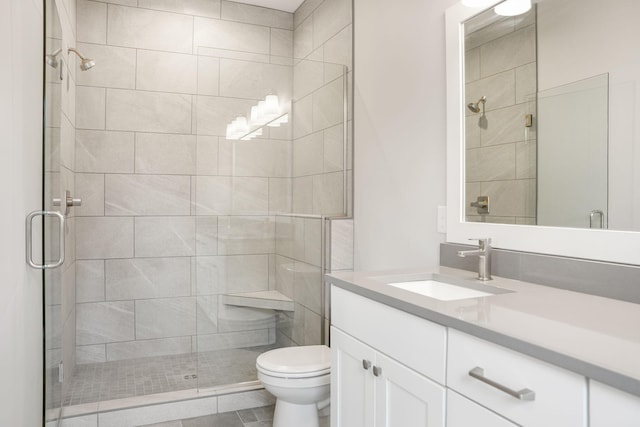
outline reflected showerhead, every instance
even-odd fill
[[[60,48],[50,54],[46,55],[45,56],[45,63],[53,68],[57,68],[59,64],[59,63],[56,57],[63,50]]]
[[[89,58],[85,58],[79,51],[74,48],[70,48],[69,47],[68,52],[72,52],[74,53],[81,59],[80,68],[82,71],[86,71],[92,68],[96,65],[94,61],[93,60]]]
[[[480,104],[482,104],[482,109],[484,114],[484,108],[486,100],[486,96],[482,96],[476,103],[470,103],[466,106],[471,112],[476,113],[480,112],[481,108],[480,109]]]

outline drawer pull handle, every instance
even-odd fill
[[[373,369],[373,373],[376,377],[380,376],[382,372],[382,368],[380,367],[374,366]]]
[[[363,359],[362,361],[363,369],[368,370],[371,366],[371,362],[368,360]]]
[[[529,389],[525,388],[517,391],[509,388],[490,379],[484,376],[484,369],[480,367],[476,367],[470,370],[468,374],[472,377],[520,400],[524,400],[531,401],[535,400],[535,392]]]

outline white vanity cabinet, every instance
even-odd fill
[[[474,402],[449,389],[447,391],[446,415],[447,417],[447,427],[518,427],[517,425],[494,413]]]
[[[640,425],[640,397],[635,396],[592,380],[589,381],[589,411],[590,427],[636,427]]]
[[[587,385],[585,377],[456,330],[449,327],[448,344],[447,387],[472,400],[519,425],[530,427],[560,426],[565,427],[587,427]]]
[[[332,315],[331,342],[332,354],[331,403],[331,427],[394,427],[398,426],[409,427],[445,427],[445,389],[443,385],[445,374],[446,328],[341,289],[333,287],[332,292]]]

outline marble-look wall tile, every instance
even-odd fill
[[[76,129],[105,129],[105,117],[106,93],[104,88],[99,88],[80,86],[76,86]]]
[[[97,345],[76,346],[76,364],[101,363],[106,362],[106,344],[95,344]]]
[[[323,142],[324,151],[323,162],[323,172],[335,172],[343,170],[343,166],[345,161],[344,144],[344,128],[342,124],[326,129],[323,132],[324,141]]]
[[[297,261],[295,262],[294,287],[294,300],[308,309],[320,314],[322,297],[321,293],[322,279],[321,268],[316,266]]]
[[[137,50],[137,63],[135,79],[137,89],[141,90],[171,92],[191,94],[196,93],[197,87],[197,73],[198,57],[193,55],[177,53],[152,51],[150,50]]]
[[[288,297],[292,299],[294,298],[294,289],[295,262],[293,259],[278,255],[276,255],[275,265],[276,271],[276,290]]]
[[[474,103],[483,96],[486,96],[485,110],[489,111],[514,105],[516,94],[516,77],[514,69],[511,69],[467,84],[465,88],[465,95],[466,99],[464,104]],[[465,108],[466,115],[474,115],[476,114]]]
[[[319,90],[313,94],[313,130],[315,131],[324,129],[341,123],[344,119],[344,105],[343,78],[339,78],[324,86]]]
[[[105,301],[105,272],[103,260],[78,260],[76,263],[76,299],[78,303]]]
[[[272,92],[276,93],[281,100],[286,100],[291,98],[290,84],[292,77],[292,72],[291,67],[287,66],[226,59],[220,59],[220,95],[226,97],[239,98],[262,99],[267,95]]]
[[[352,22],[352,0],[326,0],[313,12],[313,45],[314,49],[322,45],[328,40],[347,26]]]
[[[198,351],[215,351],[236,348],[252,347],[270,344],[269,331],[265,329],[266,330],[248,331],[232,332],[213,334],[202,334],[197,337],[197,345]]]
[[[134,170],[134,134],[129,132],[96,131],[90,130],[76,130],[76,167],[78,172],[101,173],[132,173]]]
[[[151,10],[109,5],[108,10],[107,43],[111,45],[183,53],[192,53],[193,29],[194,18],[186,15],[156,11]]]
[[[106,97],[106,125],[108,130],[122,130],[148,132],[177,133],[191,133],[191,96],[180,94],[112,89],[108,89]]]
[[[268,27],[235,22],[226,21],[195,17],[194,20],[194,47],[196,48],[201,46],[215,48],[235,50],[248,52],[268,54],[269,52],[270,32]]]
[[[234,256],[209,256],[197,257],[196,288],[197,295],[204,295],[260,291],[267,290],[269,285],[269,255],[236,255]]]
[[[159,298],[185,296],[190,295],[190,277],[191,267],[189,258],[144,258],[113,260],[105,261],[106,295],[106,300],[121,300]]]
[[[201,176],[196,178],[196,215],[227,215],[231,214],[244,215],[264,215],[268,213],[268,178]]]
[[[487,112],[486,117],[488,124],[486,128],[481,130],[481,142],[483,146],[521,141],[525,140],[525,133],[524,120],[527,112],[525,104],[521,104],[493,111]]]
[[[77,173],[74,196],[82,199],[82,205],[74,208],[74,212],[75,216],[100,216],[104,215],[104,174],[89,174]]]
[[[537,67],[536,62],[524,65],[515,69],[516,77],[515,85],[516,97],[516,103],[521,103],[529,101],[536,94],[537,88]]]
[[[322,319],[320,315],[313,311],[305,308],[305,314],[303,330],[303,345],[316,345],[321,344],[321,339]]]
[[[195,335],[196,331],[196,306],[194,297],[180,297],[176,298],[170,298],[139,300],[135,300],[135,310],[136,340],[191,335]]]
[[[106,355],[107,361],[113,361],[158,356],[183,354],[191,352],[191,336],[179,337],[141,340],[126,342],[112,343],[106,344]]]
[[[213,334],[218,332],[218,295],[202,295],[196,297],[197,309],[197,335],[206,334]]]
[[[78,304],[76,310],[76,341],[78,345],[95,344],[122,341],[127,341],[135,339],[134,322],[134,306],[133,301],[122,301],[118,302],[108,302],[88,303]]]
[[[320,267],[321,263],[322,233],[322,224],[320,219],[310,218],[304,218],[304,240],[302,244],[304,245],[304,257],[300,256],[299,252],[295,255],[298,259],[314,266]]]
[[[535,184],[535,180],[525,179],[523,180],[497,181],[482,183],[482,195],[488,195],[491,199],[491,209],[492,215],[499,216],[535,217],[536,207]]]
[[[218,255],[218,217],[214,216],[196,216],[196,253],[198,256],[209,255]]]
[[[273,28],[271,30],[271,47],[270,54],[276,56],[284,58],[293,58],[293,31]]]
[[[193,175],[196,171],[196,135],[182,135],[150,133],[137,133],[135,137],[135,172],[143,174],[174,174]]]
[[[465,63],[465,74],[464,78],[466,83],[469,83],[476,80],[480,78],[480,48],[476,48],[465,51],[465,57],[464,55]]]
[[[301,99],[297,99],[293,104],[293,138],[296,139],[300,138],[309,134],[313,131],[314,127],[313,114],[314,102],[312,94]]]
[[[193,256],[195,253],[196,218],[192,216],[172,216],[168,217],[135,217],[135,257],[141,257]]]
[[[208,17],[213,18],[220,18],[220,0],[138,0],[138,7],[179,13],[182,14]]]
[[[307,57],[313,50],[313,21],[312,17],[309,17],[295,27],[293,38],[293,54],[294,58],[302,59]]]
[[[126,175],[115,174],[105,176],[105,214],[110,215],[190,215],[190,196],[191,188],[189,176],[159,175]]]
[[[218,218],[218,254],[223,255],[252,254],[260,254],[271,253],[275,251],[275,222],[273,217],[265,216],[222,216]]]
[[[488,43],[484,44],[480,47],[481,69],[482,73],[481,77],[489,76],[507,69],[515,68],[535,61],[535,30],[534,26],[529,26]]]
[[[251,106],[256,104],[254,100],[207,96],[198,96],[196,102],[196,129],[198,135],[209,135],[226,136],[226,125],[234,119],[240,114],[247,114],[250,110]]]
[[[313,193],[314,189],[313,185],[314,179],[311,175],[304,177],[293,178],[293,212],[301,214],[312,214],[314,210],[314,198]]]
[[[338,64],[347,66],[348,70],[352,70],[353,46],[353,30],[352,25],[349,25],[327,41],[324,46],[324,62],[334,64]]]
[[[106,44],[107,6],[106,4],[93,1],[83,0],[77,0],[77,41],[82,42],[102,44]]]
[[[296,140],[293,142],[293,176],[297,177],[323,173],[324,165],[324,140],[322,132],[317,132]]]
[[[325,0],[304,0],[294,13],[294,28],[296,28],[313,13],[313,11]]]
[[[218,175],[218,137],[212,136],[202,136],[198,135],[196,145],[197,143],[196,154],[197,159],[196,164],[196,175]]]
[[[79,73],[77,77],[77,83],[82,86],[105,87],[127,89],[133,89],[135,85],[136,61],[136,53],[135,49],[108,46],[86,43],[78,43],[77,47],[85,56],[93,59],[98,65],[94,67],[89,71]]]
[[[289,178],[269,178],[269,214],[286,213],[290,213],[292,209],[292,180]]]
[[[537,143],[534,141],[529,141],[525,142],[520,142],[516,144],[516,179],[532,178],[536,179],[537,171]]]
[[[220,77],[220,59],[213,57],[199,55],[197,58],[197,95],[206,95],[215,96],[219,95]]]
[[[240,22],[289,30],[293,30],[293,14],[283,11],[234,2],[223,0],[221,18],[224,20]]]
[[[233,141],[224,139],[219,142],[219,174],[238,177],[242,176],[251,177],[289,177],[291,173],[291,141],[285,141],[258,139],[250,141]]]
[[[133,218],[127,217],[120,218],[100,217],[80,217],[76,219],[76,255],[77,259],[91,259],[122,258],[133,257]]]
[[[512,179],[516,179],[516,144],[503,144],[499,145],[466,150],[466,169],[465,178],[468,182]]]
[[[343,214],[344,204],[343,195],[344,197],[344,189],[343,180],[344,176],[342,172],[337,172],[313,176],[313,213],[324,215],[339,215]]]
[[[502,17],[497,20],[491,25],[485,26],[477,30],[471,30],[472,32],[465,37],[465,48],[470,49],[476,48],[511,33],[515,30],[515,22],[513,17]]]
[[[330,271],[351,270],[354,268],[353,229],[354,227],[353,220],[331,220],[331,248]]]

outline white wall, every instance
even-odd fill
[[[3,201],[0,216],[0,339],[2,350],[0,354],[0,426],[34,427],[41,425],[42,413],[42,287],[41,272],[28,268],[24,259],[24,219],[29,211],[41,209],[41,169],[42,35],[43,6],[40,0],[5,0],[0,3],[0,72],[0,126],[2,133],[0,140],[0,195]]]
[[[354,31],[354,169],[355,269],[366,270],[439,265],[439,243],[444,241],[444,234],[437,233],[437,206],[445,204],[445,156],[446,144],[445,43],[444,12],[455,0],[406,0],[398,3],[381,0],[355,0]]]

